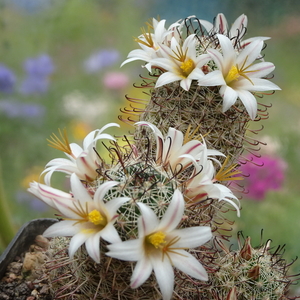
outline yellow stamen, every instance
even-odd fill
[[[237,164],[233,164],[230,166],[226,168],[227,162],[228,164],[229,157],[226,157],[226,158],[221,168],[216,175],[214,179],[216,180],[214,181],[224,181],[241,180],[245,179],[241,176],[238,177],[234,175],[240,174],[242,173],[242,172],[238,170],[234,170],[237,166]]]
[[[89,213],[88,216],[89,221],[96,225],[104,224],[103,223],[104,219],[100,212],[97,210],[95,209]]]
[[[182,63],[184,63],[186,61],[186,57],[188,49],[187,48],[185,52],[184,53],[182,47],[176,47],[177,51],[176,53],[173,49],[172,51],[174,54],[174,56],[170,56],[174,59]]]
[[[58,129],[60,137],[59,137],[53,133],[52,136],[49,137],[51,138],[46,140],[49,142],[49,146],[64,152],[70,155],[72,155],[72,150],[71,150],[67,135],[66,129],[63,130],[63,134],[62,131],[59,129]]]
[[[186,60],[188,61],[182,62],[182,63],[180,67],[182,70],[182,72],[186,77],[194,70],[195,66],[194,61],[191,59]]]
[[[163,232],[159,231],[160,232],[157,232],[148,236],[147,239],[155,248],[158,248],[166,244],[165,236],[166,236]]]
[[[228,84],[233,81],[237,80],[240,76],[240,74],[238,68],[236,66],[232,66],[225,79],[226,83]]]
[[[198,133],[200,126],[201,128],[201,124],[200,124],[191,132],[192,125],[190,123],[189,125],[184,136],[184,140],[183,144],[185,144],[190,141],[193,140],[198,140],[202,139],[202,138],[201,134],[197,134],[197,131]]]
[[[154,47],[154,43],[153,41],[151,31],[150,33],[151,28],[148,24],[148,31],[146,31],[144,27],[141,28],[142,34],[145,39],[145,40],[138,38],[134,38],[134,42],[135,41],[144,45],[150,48]]]
[[[251,64],[246,67],[245,67],[248,57],[246,57],[246,58],[243,63],[243,64],[240,68],[237,66],[232,66],[230,70],[225,78],[226,83],[229,84],[233,81],[234,81],[238,80],[240,76],[241,76],[248,80],[254,85],[254,84],[251,80],[246,74],[249,73],[253,72],[257,72],[257,70],[247,71],[252,65],[253,64]]]

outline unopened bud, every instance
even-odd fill
[[[259,265],[254,266],[252,269],[251,268],[248,272],[248,277],[253,280],[258,280],[260,273],[260,269]]]
[[[243,247],[240,251],[240,255],[242,258],[246,260],[250,260],[252,256],[252,248],[250,242],[250,237],[247,237],[247,238],[244,243]]]
[[[236,287],[233,287],[228,294],[226,298],[226,300],[237,300],[237,294]]]

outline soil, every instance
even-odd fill
[[[37,236],[34,244],[29,247],[29,250],[19,256],[17,256],[13,262],[9,264],[5,274],[0,281],[0,300],[8,300],[12,299],[17,300],[49,300],[53,299],[50,292],[49,287],[43,277],[43,265],[46,260],[49,241],[41,236]]]

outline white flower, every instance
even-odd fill
[[[141,211],[141,216],[138,221],[138,239],[108,245],[109,252],[105,254],[111,257],[127,261],[137,261],[136,265],[131,278],[131,287],[136,288],[142,285],[148,279],[153,269],[164,300],[171,299],[174,286],[174,275],[173,266],[187,274],[199,280],[208,280],[207,272],[196,258],[183,249],[195,248],[202,245],[206,242],[211,239],[212,235],[210,227],[202,226],[179,229],[176,228],[180,222],[184,212],[184,200],[180,191],[176,190],[170,203],[168,208],[160,221],[152,210],[146,205],[142,203],[137,203]]]
[[[156,163],[161,165],[165,167],[170,167],[174,172],[179,165],[182,171],[192,163],[190,159],[187,158],[183,155],[187,154],[191,156],[196,160],[201,157],[204,150],[209,155],[224,155],[218,151],[214,150],[207,150],[205,142],[202,143],[198,140],[191,140],[184,144],[184,136],[182,132],[171,127],[169,129],[166,137],[164,138],[162,132],[153,124],[145,121],[141,121],[136,123],[136,125],[141,126],[147,126],[151,128],[155,134],[157,147],[156,152]]]
[[[69,247],[70,258],[84,242],[89,255],[95,262],[100,263],[100,237],[111,243],[120,242],[121,240],[113,224],[116,220],[117,216],[116,212],[120,206],[130,199],[125,197],[116,198],[104,203],[103,198],[108,191],[119,182],[111,181],[106,182],[99,186],[95,193],[93,199],[84,187],[76,174],[72,174],[70,179],[71,185],[71,194],[65,193],[43,184],[36,183],[32,183],[28,191],[38,197],[47,204],[59,211],[64,220],[56,223],[48,228],[43,234],[45,237],[68,236],[72,236]]]
[[[191,202],[187,201],[187,204],[193,204],[204,199],[210,198],[213,199],[217,199],[220,201],[225,201],[231,204],[237,211],[237,215],[240,216],[239,201],[237,197],[232,193],[230,189],[223,185],[215,182],[215,168],[211,160],[209,160],[205,151],[202,152],[202,157],[197,160],[196,162],[195,158],[190,155],[181,155],[191,161],[194,165],[194,169],[193,173],[190,178],[185,182],[186,188],[184,193],[187,198],[191,200]],[[238,204],[238,205],[232,200],[233,198]]]
[[[96,142],[100,139],[104,139],[115,140],[111,135],[103,133],[104,130],[110,127],[114,126],[121,127],[115,123],[109,123],[101,128],[93,131],[88,134],[85,138],[83,142],[83,148],[77,144],[73,143],[69,144],[68,139],[66,133],[63,135],[61,132],[61,141],[55,134],[51,141],[49,140],[51,146],[58,149],[63,151],[69,159],[60,158],[54,159],[47,164],[45,169],[42,174],[47,173],[44,179],[46,184],[50,186],[50,182],[53,172],[57,171],[65,173],[70,175],[75,172],[79,178],[83,180],[91,181],[98,177],[99,174],[97,172],[101,165],[100,159],[94,149],[96,146]]]
[[[207,32],[212,33],[222,34],[230,37],[231,38],[238,36],[243,32],[245,28],[247,28],[248,19],[246,15],[242,14],[242,15],[238,17],[232,25],[230,29],[229,28],[228,23],[224,14],[220,13],[215,17],[214,24],[213,24],[205,20],[200,20],[201,26],[202,24],[207,31]]]
[[[165,28],[165,24],[166,20],[157,21],[157,20],[153,18],[152,26],[149,26],[148,27],[148,32],[142,27],[142,34],[136,40],[141,48],[142,49],[137,49],[133,50],[128,54],[128,58],[121,64],[121,68],[125,64],[129,62],[137,60],[141,60],[147,62],[145,66],[150,73],[152,65],[151,60],[158,57],[161,57],[161,47],[160,45],[165,43],[168,44],[168,36],[173,36],[177,27],[181,24],[175,23],[171,25],[168,29]],[[149,32],[151,27],[155,30],[153,33]]]
[[[244,40],[241,40],[245,34],[247,29],[248,19],[246,15],[242,14],[237,18],[229,29],[229,26],[225,16],[220,12],[216,17],[213,24],[205,20],[200,20],[201,25],[203,25],[206,30],[209,34],[222,34],[228,37],[231,41],[233,45],[239,47],[243,48],[251,42],[257,39],[262,40],[266,40],[270,37],[255,37]]]
[[[157,58],[150,61],[153,66],[159,67],[167,71],[158,77],[155,87],[159,87],[175,81],[180,81],[180,85],[184,90],[188,91],[190,87],[192,80],[197,80],[204,76],[204,74],[201,68],[210,58],[208,54],[197,55],[197,51],[198,41],[195,36],[195,34],[190,34],[184,41],[183,45],[180,45],[176,38],[172,37],[170,47],[161,44],[163,58]]]
[[[223,98],[223,112],[227,111],[236,101],[238,97],[244,105],[251,119],[255,119],[257,112],[257,102],[252,92],[257,92],[275,90],[281,89],[276,85],[268,80],[260,78],[266,76],[276,68],[271,62],[265,62],[253,63],[259,56],[263,46],[263,40],[254,40],[248,45],[238,54],[236,52],[229,38],[223,35],[217,34],[223,55],[216,49],[208,49],[207,52],[215,63],[218,69],[209,73],[199,80],[198,79],[198,84],[202,86],[221,86],[220,93]]]

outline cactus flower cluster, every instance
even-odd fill
[[[267,37],[244,38],[247,26],[247,16],[241,15],[230,28],[223,14],[219,14],[213,23],[193,17],[178,21],[166,28],[166,21],[153,19],[135,40],[140,48],[130,52],[123,65],[140,59],[149,76],[142,76],[143,82],[141,86],[147,89],[149,100],[129,98],[130,108],[120,109],[123,113],[119,119],[133,125],[133,133],[119,139],[106,132],[121,126],[115,123],[110,123],[88,134],[84,140],[82,147],[69,141],[66,130],[52,135],[49,140],[50,146],[62,151],[68,158],[57,158],[50,161],[43,172],[44,183],[32,182],[29,191],[57,211],[60,221],[51,226],[44,232],[44,236],[53,239],[49,242],[56,253],[46,269],[55,296],[65,294],[65,298],[78,295],[84,299],[285,299],[291,281],[286,274],[287,267],[282,261],[276,262],[277,253],[272,255],[268,244],[257,249],[253,249],[248,238],[236,252],[226,249],[223,242],[228,239],[233,222],[226,217],[226,212],[233,210],[240,216],[240,201],[231,185],[232,181],[244,179],[239,167],[249,143],[255,148],[260,142],[249,138],[252,123],[268,117],[267,105],[257,102],[256,97],[280,89],[270,80],[274,65],[265,61],[262,53]],[[70,191],[63,191],[52,186],[51,181],[56,172],[64,172],[70,183]],[[73,287],[65,273],[71,270],[77,279]],[[143,103],[144,107],[138,109],[134,104]],[[59,281],[64,282],[64,287],[55,284]]]

